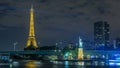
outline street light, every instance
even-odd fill
[[[15,49],[17,44],[18,44],[18,42],[14,42],[16,43],[13,43],[14,47],[14,51],[17,50]]]

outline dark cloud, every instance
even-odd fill
[[[8,11],[12,11],[16,9],[15,8],[9,5],[11,4],[7,3],[0,3],[0,16],[4,16],[8,14],[10,12]]]
[[[12,29],[16,29],[17,27],[5,26],[7,25],[0,24],[0,28],[1,30]]]

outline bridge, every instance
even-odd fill
[[[0,51],[0,55],[3,54],[9,54],[7,55],[16,54],[32,54],[45,55],[59,55],[63,52],[52,50],[42,50],[38,51]],[[101,55],[99,54],[103,55],[107,55],[120,54],[120,51],[114,51],[108,50],[110,51],[102,50],[84,50],[83,52],[85,56],[89,54],[90,55]]]
[[[38,58],[38,56],[34,57],[35,55],[48,56],[48,55],[51,56],[57,56],[61,54],[62,53],[55,50],[42,50],[38,51],[0,51],[0,60],[9,60],[11,56],[12,58],[13,56],[16,57],[20,57],[25,59],[26,57],[26,59],[29,58],[30,58],[29,55],[32,57],[37,58]]]
[[[58,55],[62,52],[60,52],[53,50],[41,50],[39,51],[0,51],[0,54],[33,54],[46,55]]]
[[[120,54],[120,51],[110,50],[84,50],[84,55],[89,55],[87,54],[92,55],[101,55],[99,54],[104,55],[111,55],[116,54]]]
[[[20,56],[21,58],[23,56],[24,58],[24,55],[37,55],[46,56],[44,55],[48,56],[46,55],[53,56],[51,55],[58,56],[62,54],[62,52],[53,50],[41,50],[39,51],[0,51],[0,57],[3,58],[8,57],[9,59],[9,56],[16,55]],[[109,51],[103,50],[84,50],[83,53],[84,53],[84,57],[87,57],[89,54],[89,58],[91,56],[95,56],[102,57],[109,58],[115,55],[117,55],[117,57],[120,57],[120,51],[116,51],[110,50]],[[64,55],[63,54],[63,56],[64,56]]]

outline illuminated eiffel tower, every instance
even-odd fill
[[[26,46],[25,46],[24,50],[37,50],[38,48],[38,47],[35,36],[34,25],[34,12],[33,5],[30,10],[30,24],[29,35]]]

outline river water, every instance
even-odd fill
[[[114,63],[99,62],[95,61],[96,62],[73,62],[63,61],[65,62],[61,61],[42,61],[28,60],[20,60],[18,61],[14,61],[11,63],[0,63],[0,68],[114,68],[112,67],[116,68],[120,68],[120,64],[119,66],[120,63],[116,63],[119,65],[117,65]]]

